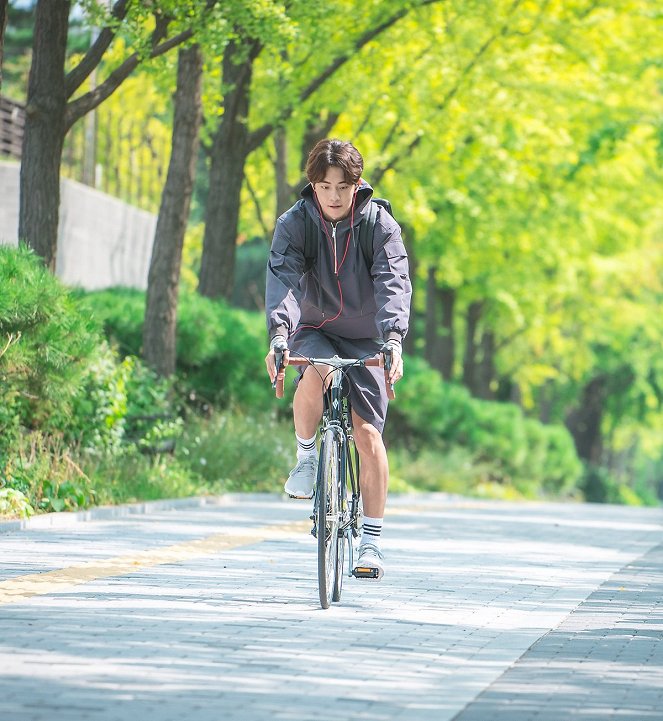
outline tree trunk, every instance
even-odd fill
[[[0,0],[0,90],[2,86],[2,77],[3,55],[5,31],[8,14],[8,0]]]
[[[434,265],[430,265],[427,272],[426,293],[425,341],[424,356],[432,368],[438,368],[439,351],[437,330],[438,326],[437,313],[437,296],[436,273]]]
[[[285,130],[281,128],[275,132],[275,139],[274,139],[276,151],[275,171],[276,185],[276,218],[280,217],[293,203],[293,190],[288,182],[288,154],[287,135]]]
[[[454,311],[456,296],[456,290],[449,287],[445,287],[438,290],[442,313],[441,325],[442,327],[442,334],[439,338],[439,348],[440,356],[439,367],[444,379],[448,381],[452,380],[455,361]]]
[[[174,104],[174,116],[172,136],[172,150],[157,223],[149,273],[143,336],[143,352],[146,362],[162,376],[169,376],[175,371],[176,357],[176,325],[178,296],[182,251],[192,193],[202,111],[201,100],[202,54],[198,44],[179,51],[177,82]]]
[[[248,46],[239,40],[230,43],[225,50],[223,61],[223,86],[228,88],[224,98],[224,112],[213,142],[202,254],[198,290],[201,295],[211,298],[231,298],[234,280],[235,250],[244,167],[249,151],[248,115],[253,64],[261,48],[258,42],[254,41]]]
[[[55,271],[60,195],[60,165],[65,132],[66,95],[65,88],[65,61],[70,0],[39,0],[36,9],[32,61],[29,78],[20,179],[19,239],[35,250],[49,269]]]
[[[493,332],[488,330],[483,332],[480,343],[481,357],[477,367],[476,386],[476,393],[477,397],[487,400],[493,400],[495,397],[495,390],[491,387],[496,375],[494,362],[495,352],[495,337]]]
[[[552,422],[553,418],[553,410],[555,398],[555,384],[551,379],[547,379],[539,391],[538,406],[538,418],[541,423],[548,424]]]
[[[408,256],[409,276],[412,280],[412,285],[414,289],[414,279],[417,274],[417,257],[415,252],[414,233],[407,225],[402,224],[402,233],[404,242]],[[403,341],[403,352],[411,355],[415,355],[416,347],[416,312],[414,303],[412,303],[408,327],[408,332]]]
[[[607,378],[603,376],[598,376],[586,384],[582,393],[582,398],[577,408],[569,413],[566,420],[566,424],[574,440],[578,456],[592,464],[598,466],[601,461],[603,450],[601,427],[607,383]]]
[[[478,374],[477,369],[477,345],[476,338],[478,326],[483,310],[483,302],[479,301],[474,301],[468,305],[466,320],[466,331],[465,350],[463,362],[463,383],[470,391],[472,395],[476,395]]]
[[[340,113],[328,110],[324,118],[310,119],[307,124],[303,135],[301,149],[300,162],[300,166],[302,177],[305,177],[305,171],[309,153],[318,142],[328,137],[330,132],[338,120]]]
[[[436,280],[434,267],[430,265],[427,280],[426,313],[426,333],[425,356],[432,367],[439,371],[445,380],[451,380],[455,361],[455,342],[453,322],[456,293],[454,289],[448,287],[438,288]],[[441,319],[437,320],[441,313]]]

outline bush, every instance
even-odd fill
[[[34,509],[30,504],[25,495],[20,491],[10,488],[0,488],[0,516],[17,516],[21,518],[27,518],[34,514]]]
[[[466,388],[445,382],[423,359],[407,357],[406,362],[407,372],[398,386],[398,403],[390,412],[391,418],[388,427],[388,439],[395,444],[403,444],[414,454],[427,450],[436,450],[443,455],[452,447],[457,445],[467,450],[479,467],[489,468],[490,480],[512,484],[529,496],[536,487],[541,492],[554,495],[571,492],[582,471],[570,434],[563,426],[546,425],[525,416],[521,409],[512,404],[484,401],[473,398]]]
[[[28,249],[0,247],[0,381],[0,486],[2,490],[2,513],[24,513],[25,509],[62,510],[87,507],[97,502],[95,482],[82,467],[92,459],[111,458],[118,453],[139,455],[139,450],[154,452],[164,446],[171,446],[182,425],[173,401],[172,384],[159,379],[136,358],[129,355],[123,359],[106,342],[89,308],[83,304],[43,267],[40,260]]]
[[[62,436],[47,435],[37,430],[22,436],[6,461],[0,477],[4,487],[21,493],[31,509],[43,511],[52,511],[73,510],[85,508],[95,503],[95,493],[91,479],[83,472],[73,456],[75,452],[64,443]]]
[[[264,321],[259,314],[231,308],[221,301],[213,301],[193,293],[181,293],[178,309],[177,336],[177,377],[185,393],[204,403],[227,405],[234,401],[242,403],[246,408],[265,409],[271,405],[273,396],[265,370],[264,359],[267,348],[267,339]],[[128,289],[114,289],[85,294],[85,303],[101,321],[109,337],[123,354],[138,354],[141,348],[145,293]]]
[[[256,415],[230,409],[216,414],[209,419],[193,418],[187,423],[184,436],[177,450],[177,459],[198,474],[217,492],[237,491],[254,492],[263,491],[280,492],[284,480],[295,461],[296,448],[292,423],[278,422],[274,414],[263,413]]]
[[[181,432],[182,421],[179,415],[179,405],[175,400],[171,381],[159,377],[138,358],[130,356],[120,359],[117,352],[109,347],[106,343],[102,343],[97,356],[92,359],[78,393],[75,397],[73,411],[66,435],[67,439],[88,450],[101,449],[109,451],[116,450],[123,444],[134,443],[143,450],[159,448],[170,449]]]
[[[89,314],[78,308],[66,290],[43,266],[38,258],[24,247],[14,248],[0,247],[0,327],[0,460],[17,441],[21,427],[56,433],[65,430],[71,416],[73,403],[90,361],[102,341],[100,329]]]
[[[187,497],[199,494],[210,493],[207,484],[187,465],[170,455],[146,455],[138,453],[133,449],[124,447],[114,454],[85,455],[81,460],[81,467],[87,475],[95,480],[96,502],[103,504],[129,503],[144,500],[152,500]]]

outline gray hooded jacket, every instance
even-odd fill
[[[270,339],[279,334],[288,338],[299,325],[318,327],[338,336],[350,339],[371,338],[386,340],[393,337],[402,338],[407,332],[410,308],[411,294],[407,255],[398,224],[384,208],[379,207],[373,240],[373,262],[369,269],[359,244],[359,227],[373,192],[370,186],[363,181],[356,194],[353,229],[350,234],[350,217],[337,222],[335,231],[336,259],[332,248],[333,224],[321,218],[310,183],[303,189],[301,199],[278,219],[271,247],[266,280],[266,305],[267,323]],[[312,216],[318,229],[318,251],[312,267],[305,272],[304,240],[305,230],[304,212]]]

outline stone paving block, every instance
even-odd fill
[[[663,655],[657,660],[651,661],[661,645],[661,636],[653,637],[650,645],[637,635],[645,619],[663,623],[663,546],[658,546],[618,572],[579,606],[560,626],[543,637],[507,671],[456,717],[456,721],[471,721],[490,710],[490,718],[494,719],[508,707],[514,719],[576,719],[613,718],[663,719]],[[515,710],[511,701],[517,700],[521,704],[529,699],[536,702],[538,711]],[[621,605],[618,613],[615,608],[615,598],[606,591],[616,587],[623,589],[618,598]],[[552,695],[541,693],[545,688],[556,690]]]
[[[389,565],[383,582],[373,585],[345,579],[342,602],[325,612],[318,607],[314,543],[306,532],[271,538],[180,562],[158,564],[0,606],[0,691],[25,716],[21,698],[33,698],[32,717],[48,709],[48,721],[181,721],[234,721],[313,720],[323,712],[346,719],[450,720],[477,704],[488,721],[507,710],[527,717],[529,680],[548,670],[555,682],[541,696],[562,721],[568,698],[580,704],[588,695],[585,685],[578,690],[565,682],[573,664],[595,684],[607,681],[624,686],[645,678],[633,668],[662,661],[655,639],[661,624],[654,591],[626,594],[618,588],[630,585],[611,575],[625,566],[653,583],[661,569],[641,559],[659,540],[663,518],[659,510],[551,504],[505,504],[427,497],[416,501],[394,498],[385,524],[385,548]],[[191,507],[78,523],[72,528],[29,529],[0,536],[0,556],[13,559],[3,578],[25,572],[44,571],[200,541],[214,534],[236,534],[304,519],[311,509],[302,504],[255,498],[216,506]],[[515,680],[490,708],[484,705],[482,694],[522,657],[524,661]],[[654,675],[648,679],[650,695],[622,693],[623,704],[661,703]],[[598,623],[574,618],[573,612],[588,596]],[[572,652],[575,639],[583,653]]]

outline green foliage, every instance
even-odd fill
[[[21,426],[34,429],[43,428],[51,432],[63,431],[71,414],[73,404],[87,370],[87,365],[102,341],[98,326],[86,312],[78,308],[62,285],[47,271],[32,253],[23,247],[16,249],[0,246],[0,253],[0,381],[0,459],[12,445]]]
[[[214,414],[210,419],[190,418],[186,426],[185,434],[177,450],[177,458],[201,476],[214,492],[280,492],[285,477],[294,463],[295,453],[294,433],[291,422],[278,422],[273,413],[255,413],[255,408],[248,412],[236,408]]]
[[[398,402],[390,412],[390,433],[394,444],[403,438],[411,454],[435,451],[443,453],[456,446],[464,448],[471,458],[473,484],[485,479],[516,486],[527,482],[534,483],[544,494],[562,495],[570,493],[582,472],[571,437],[562,426],[547,426],[527,417],[516,405],[475,400],[465,388],[444,382],[439,375],[420,359],[406,358],[406,375],[398,386]],[[420,465],[431,468],[431,473],[440,475],[440,466],[422,461]],[[430,477],[424,484],[429,488],[435,481]],[[439,489],[451,490],[443,481]]]
[[[92,317],[90,308],[62,286],[31,252],[22,247],[15,249],[2,246],[0,250],[0,451],[0,485],[3,489],[3,508],[22,513],[21,499],[25,498],[25,508],[60,511],[86,507],[97,502],[96,483],[82,468],[89,463],[112,464],[115,456],[153,454],[172,447],[181,432],[182,422],[170,382],[160,379],[138,359],[132,356],[121,357],[104,341],[99,325]]]
[[[167,498],[178,498],[209,493],[209,489],[204,481],[187,466],[169,454],[146,455],[136,452],[132,447],[125,447],[119,453],[113,454],[88,455],[81,459],[81,466],[89,476],[95,480],[97,502],[103,504],[129,503],[144,500],[155,500]]]
[[[190,397],[204,403],[227,404],[234,400],[251,409],[267,408],[271,402],[272,394],[264,366],[267,341],[263,320],[259,315],[231,308],[220,301],[212,301],[189,291],[181,295],[178,310],[177,335],[177,377]],[[115,289],[91,293],[85,296],[86,302],[102,322],[107,333],[122,353],[133,354],[140,351],[144,308],[144,296],[142,292],[126,289]]]
[[[5,516],[16,516],[20,518],[27,518],[34,514],[34,510],[25,495],[21,492],[12,488],[0,488],[0,517]]]
[[[170,449],[181,432],[182,423],[171,382],[160,378],[139,359],[134,356],[120,357],[117,351],[102,342],[98,354],[91,361],[79,392],[75,397],[73,411],[64,436],[84,449],[118,451],[122,445],[134,443],[143,450]]]
[[[586,464],[582,478],[579,484],[585,499],[590,502],[636,505],[647,505],[654,506],[659,505],[659,501],[647,486],[635,488],[619,479],[605,468],[591,464]]]
[[[62,436],[48,435],[38,430],[23,435],[17,440],[0,471],[0,477],[3,487],[14,490],[23,494],[30,508],[41,511],[52,511],[75,510],[95,504],[95,493],[91,479],[82,471],[74,458],[75,451],[64,443]]]

